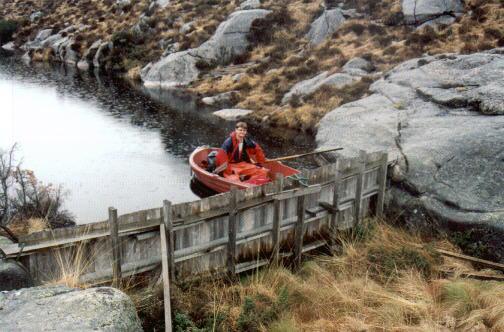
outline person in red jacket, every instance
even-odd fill
[[[259,165],[267,161],[262,148],[254,140],[247,135],[247,124],[244,122],[238,122],[235,127],[235,129],[225,141],[222,146],[222,149],[227,153],[229,163],[249,162],[248,163],[254,162]]]

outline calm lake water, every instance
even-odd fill
[[[219,146],[232,129],[233,125],[218,120],[207,110],[199,108],[193,97],[182,94],[164,91],[143,91],[121,80],[70,70],[62,66],[27,65],[14,58],[0,58],[0,149],[8,149],[16,142],[18,149],[16,155],[22,162],[23,167],[34,171],[38,179],[44,182],[62,186],[67,193],[64,207],[74,214],[78,223],[88,223],[106,219],[108,206],[115,206],[119,214],[161,206],[164,198],[176,203],[199,198],[190,189],[190,170],[187,157],[199,145]],[[309,151],[314,147],[313,139],[307,136],[277,131],[256,129],[252,132],[270,157]]]

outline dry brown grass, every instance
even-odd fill
[[[267,0],[262,2],[262,7],[292,18],[290,24],[273,27],[270,39],[259,43],[243,58],[254,63],[246,71],[246,76],[238,82],[232,82],[232,74],[213,79],[208,75],[190,87],[194,92],[204,95],[211,95],[232,90],[240,90],[241,101],[237,106],[254,110],[250,120],[257,122],[266,121],[269,125],[286,127],[313,132],[320,118],[333,108],[349,100],[343,91],[320,91],[316,103],[308,100],[297,105],[280,106],[282,97],[294,84],[324,71],[337,72],[348,59],[358,56],[370,58],[378,71],[386,71],[403,61],[420,56],[425,53],[436,54],[448,52],[467,53],[480,51],[504,45],[504,6],[501,0],[469,0],[465,2],[466,13],[452,25],[435,29],[428,28],[417,31],[411,27],[389,25],[400,10],[400,0],[371,1],[367,0],[344,0],[345,8],[355,8],[360,12],[370,15],[365,19],[350,19],[332,36],[316,47],[308,47],[305,36],[311,22],[320,12],[322,0],[305,1]],[[181,44],[184,49],[198,46],[212,35],[218,25],[239,5],[238,1],[217,0],[213,1],[192,1],[174,0],[163,10],[158,10],[149,18],[152,31],[146,34],[135,53],[140,57],[122,62],[126,71],[159,58],[163,51],[157,43],[161,40],[172,40]],[[147,0],[139,0],[123,15],[119,15],[114,1],[91,0],[71,5],[66,2],[51,2],[51,11],[38,22],[26,24],[17,34],[18,43],[33,37],[41,27],[53,26],[61,28],[64,22],[91,24],[89,31],[84,32],[80,53],[97,38],[109,40],[114,32],[127,30],[137,23],[141,13],[148,5]],[[33,6],[25,6],[21,0],[8,0],[0,8],[0,16],[17,19],[26,16],[48,2],[36,1]],[[190,21],[194,21],[194,31],[182,35],[178,28]],[[356,85],[364,90],[352,95],[357,98],[367,93],[366,86]],[[48,61],[50,54],[35,56],[42,61]]]
[[[188,314],[199,328],[206,325],[207,320],[218,322],[215,330],[240,331],[458,331],[503,331],[504,315],[504,286],[496,282],[482,282],[455,277],[448,279],[442,277],[438,271],[452,268],[461,271],[472,271],[471,265],[455,263],[450,259],[443,259],[428,249],[413,249],[412,244],[423,243],[420,238],[380,222],[369,235],[358,241],[351,237],[343,241],[343,255],[334,257],[318,256],[305,263],[299,271],[294,273],[285,268],[270,268],[253,274],[236,284],[228,284],[216,281],[190,286],[181,293],[175,295],[175,310]],[[376,275],[376,263],[382,263],[388,274]],[[376,261],[372,255],[377,252],[383,252],[382,261]],[[452,245],[445,241],[436,245],[456,250]],[[429,274],[423,273],[425,262],[429,262]]]

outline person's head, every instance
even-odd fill
[[[247,132],[247,124],[244,122],[237,122],[235,126],[235,130],[236,136],[238,139],[242,139],[246,136]]]

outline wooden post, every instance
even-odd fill
[[[385,196],[386,184],[388,165],[388,153],[384,152],[381,158],[381,165],[379,170],[378,181],[379,188],[378,189],[378,195],[376,205],[376,217],[383,218],[384,204]]]
[[[274,213],[272,231],[272,244],[273,242],[272,260],[273,264],[277,265],[279,261],[279,257],[281,236],[281,223],[283,218],[283,214],[281,208],[281,201],[277,199],[274,202]],[[282,192],[284,183],[284,179],[283,174],[277,174],[275,182],[275,191],[277,194]]]
[[[118,222],[117,209],[109,206],[109,224],[110,236],[112,252],[112,266],[113,278],[112,287],[119,288],[121,281],[121,250],[118,232]]]
[[[163,286],[164,294],[164,304],[165,326],[165,331],[170,332],[172,331],[171,311],[170,288],[170,278],[169,257],[169,238],[167,235],[167,231],[164,220],[160,224],[161,255],[162,269]],[[165,213],[166,203],[168,201],[164,201],[164,205],[162,209],[163,213]]]
[[[170,273],[170,278],[175,281],[175,271],[174,248],[174,238],[172,218],[172,203],[167,200],[163,200],[163,207],[162,211],[163,221],[166,233],[167,243],[167,249],[168,265]]]
[[[295,227],[294,260],[294,264],[297,268],[300,265],[302,256],[303,241],[304,233],[305,208],[305,195],[300,195],[297,200],[297,221]]]
[[[340,214],[339,209],[339,197],[340,179],[340,175],[339,171],[336,166],[336,172],[334,177],[333,198],[332,204],[333,210],[330,221],[329,230],[329,240],[328,242],[331,247],[334,244],[337,230],[338,222]]]
[[[237,210],[237,187],[233,186],[230,191],[229,213],[228,224],[228,234],[227,257],[227,269],[229,277],[235,277],[235,270],[236,248],[236,240],[237,226],[236,222]]]
[[[367,156],[367,152],[360,150],[359,158],[360,160],[357,177],[357,181],[355,197],[354,206],[354,226],[356,226],[360,223],[361,219],[362,192],[363,188],[363,183],[365,167],[365,163]]]

